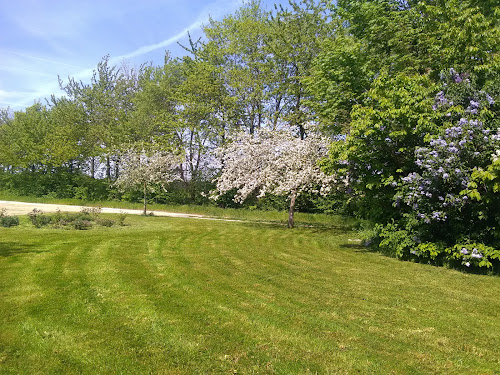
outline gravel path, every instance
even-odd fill
[[[85,206],[66,205],[58,204],[33,203],[10,201],[0,201],[0,209],[5,208],[7,215],[25,215],[32,211],[35,208],[39,209],[46,213],[51,212],[55,212],[59,210],[63,212],[80,212]],[[201,215],[193,214],[177,213],[161,211],[147,211],[155,216],[162,216],[186,218],[207,219],[216,220],[235,221],[237,220],[216,219]],[[137,215],[143,214],[143,210],[127,209],[111,208],[101,207],[101,213],[123,213]]]

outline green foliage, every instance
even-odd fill
[[[25,170],[17,172],[10,172],[0,171],[0,189],[9,191],[18,195],[39,197],[52,195],[57,198],[74,198],[86,201],[106,200],[111,194],[111,189],[107,181],[98,179],[94,179],[79,172],[72,171],[68,168],[54,168],[50,170],[35,171]]]
[[[40,228],[47,225],[51,222],[51,218],[50,216],[46,216],[41,210],[35,208],[33,211],[28,214],[28,216],[31,222],[36,228]]]
[[[0,218],[0,225],[3,227],[7,227],[18,226],[19,224],[19,218],[16,216],[3,216],[1,217]]]
[[[410,253],[415,246],[416,245],[414,237],[411,233],[404,229],[401,229],[395,222],[382,226],[378,225],[377,230],[381,239],[381,240],[378,246],[384,254],[404,259],[408,259]]]
[[[123,213],[122,213],[118,215],[118,225],[121,226],[125,226],[125,220],[127,216],[127,214]]]
[[[88,220],[78,219],[77,219],[73,221],[73,225],[74,229],[79,230],[87,230],[91,228],[92,226],[92,222]]]
[[[12,216],[6,215],[6,210],[4,209],[0,209],[0,226],[8,228],[14,226],[18,226],[19,224],[19,218],[16,216]]]
[[[28,216],[31,222],[35,227],[40,228],[50,224],[55,228],[62,228],[66,229],[71,228],[78,230],[86,230],[91,228],[94,222],[99,225],[109,227],[114,225],[114,221],[109,219],[100,219],[101,207],[91,207],[89,208],[84,208],[79,212],[62,212],[59,210],[55,213],[51,215],[46,215],[40,210],[35,208]]]
[[[450,258],[458,260],[462,266],[469,268],[477,267],[484,268],[491,268],[494,266],[498,269],[500,257],[500,249],[496,249],[481,243],[477,243],[469,241],[464,241],[446,249],[446,252]]]
[[[324,163],[324,169],[332,173],[349,176],[352,201],[348,203],[364,217],[385,222],[398,217],[391,205],[398,179],[411,171],[414,165],[414,152],[416,147],[423,144],[425,135],[437,128],[433,120],[439,116],[432,110],[433,96],[437,86],[426,76],[408,76],[401,74],[393,78],[384,72],[375,80],[369,93],[370,101],[367,105],[354,107],[351,113],[350,133],[344,138],[333,143],[330,152],[330,163]]]
[[[111,226],[115,225],[115,221],[110,219],[99,218],[95,220],[96,224],[101,226],[108,227],[113,227]],[[124,224],[119,224],[122,225]]]
[[[442,256],[445,250],[444,244],[442,243],[424,242],[426,243],[419,243],[414,250],[410,253],[416,255],[420,261],[424,261],[428,259],[432,261],[435,261]]]

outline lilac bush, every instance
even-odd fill
[[[467,75],[461,75],[451,69],[443,88],[436,96],[433,109],[445,113],[442,126],[436,134],[426,136],[426,145],[416,147],[414,154],[415,169],[400,179],[392,205],[401,211],[406,232],[414,237],[414,245],[407,247],[405,256],[435,260],[440,256],[450,259],[459,260],[464,267],[492,267],[491,260],[499,258],[500,250],[482,243],[488,243],[498,247],[499,240],[498,235],[500,224],[498,208],[491,203],[500,203],[498,196],[500,192],[496,185],[484,183],[485,179],[489,181],[498,181],[498,176],[492,168],[500,151],[500,128],[496,124],[492,107],[496,103],[490,95],[481,91],[474,91],[471,83]]]
[[[413,209],[417,217],[427,224],[433,222],[446,221],[453,212],[461,211],[466,206],[473,204],[472,197],[464,193],[471,181],[471,174],[480,167],[487,166],[490,162],[491,155],[500,147],[500,130],[492,131],[484,126],[482,121],[476,120],[469,120],[463,117],[454,126],[444,129],[442,133],[430,141],[428,147],[417,147],[415,151],[415,163],[418,168],[418,172],[413,172],[401,179],[401,188],[395,198],[395,204],[399,205],[401,201]]]

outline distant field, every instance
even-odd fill
[[[279,224],[245,223],[154,217],[128,216],[125,227],[97,227],[87,231],[56,229],[35,229],[22,217],[20,227],[0,228],[0,373],[23,374],[75,373],[92,374],[136,374],[251,373],[255,374],[398,373],[494,374],[500,367],[500,277],[459,273],[453,270],[399,261],[366,251],[356,240],[357,235],[332,221],[317,227],[301,227],[290,230]]]

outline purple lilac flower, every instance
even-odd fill
[[[476,101],[472,100],[470,102],[471,107],[474,108],[478,108],[480,103]]]
[[[464,247],[464,248],[461,249],[461,253],[465,255],[469,254],[468,250]]]
[[[466,262],[465,265],[465,266],[470,267],[470,262]]]

